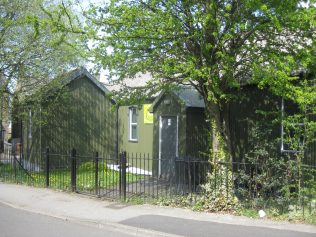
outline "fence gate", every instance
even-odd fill
[[[114,199],[125,198],[124,192],[126,185],[126,178],[122,180],[122,177],[126,177],[126,155],[124,156],[120,155],[121,159],[117,159],[116,157],[99,157],[99,154],[96,152],[93,156],[81,156],[77,155],[75,149],[71,153],[70,165],[71,179],[71,189],[76,192],[81,193]]]
[[[0,151],[0,180],[6,181],[26,184],[33,185],[35,184],[35,177],[31,174],[34,170],[38,170],[38,166],[31,165],[27,162],[24,161],[21,154],[16,154],[14,150],[12,149],[12,145],[7,143],[3,143],[3,149],[1,153]]]

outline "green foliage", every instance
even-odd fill
[[[205,184],[201,185],[202,193],[198,199],[196,205],[199,209],[210,212],[231,212],[236,210],[239,205],[238,200],[234,192],[234,186],[232,172],[229,168],[221,165],[215,164],[213,172],[208,174]]]
[[[94,40],[95,44],[91,51],[98,68],[109,70],[109,78],[112,83],[123,85],[126,78],[137,80],[137,75],[147,72],[151,74],[149,81],[142,89],[141,96],[146,97],[170,85],[193,85],[200,93],[206,103],[206,110],[216,124],[213,134],[219,136],[223,141],[220,145],[224,146],[224,153],[232,155],[228,117],[225,113],[226,102],[236,98],[235,90],[248,83],[255,83],[261,88],[269,88],[274,94],[288,98],[301,105],[315,101],[315,90],[306,89],[299,79],[297,71],[302,72],[315,72],[315,24],[316,7],[310,2],[304,6],[300,0],[273,1],[267,2],[249,0],[241,1],[231,1],[199,0],[195,1],[161,0],[120,0],[111,2],[102,6],[92,6],[85,14],[87,18],[86,33]],[[126,96],[119,94],[117,100],[127,100]],[[213,152],[221,151],[213,145]],[[216,138],[211,141],[216,144]]]
[[[192,201],[192,197],[189,195],[185,196],[179,195],[177,197],[177,195],[170,197],[164,197],[162,194],[159,198],[158,196],[158,200],[154,202],[154,204],[163,206],[178,207],[192,207],[193,202]],[[195,206],[196,205],[193,205],[193,209]],[[201,210],[197,208],[196,210]]]
[[[269,139],[273,130],[274,124],[269,125],[268,122],[261,121],[255,122],[249,124],[249,141],[250,145],[248,153],[245,156],[235,176],[237,183],[235,183],[235,192],[243,208],[250,208],[269,210],[269,215],[273,217],[285,215],[289,216],[293,205],[297,205],[301,207],[310,205],[313,201],[315,195],[316,185],[315,180],[316,174],[315,167],[310,165],[312,157],[307,156],[303,159],[303,153],[287,153],[281,154],[279,150],[280,139]],[[264,117],[269,114],[261,113]],[[262,143],[262,139],[269,142]]]
[[[250,218],[258,218],[258,211],[254,209],[238,208],[236,212],[236,214],[242,216],[246,216]]]
[[[306,209],[303,211],[302,207],[298,207],[293,205],[289,207],[289,212],[286,216],[289,221],[301,222],[305,222],[311,224],[316,224],[316,212],[314,208],[311,212],[309,212],[308,207],[309,206],[303,207]]]
[[[122,0],[103,6],[94,6],[86,13],[89,17],[89,31],[96,40],[100,40],[94,51],[97,61],[104,67],[110,69],[111,76],[117,76],[121,79],[131,77],[140,72],[150,72],[161,79],[154,84],[179,82],[181,83],[197,81],[202,83],[201,86],[207,86],[209,90],[207,94],[211,100],[226,96],[227,85],[238,86],[241,79],[254,67],[260,70],[264,70],[254,66],[270,61],[276,70],[280,69],[289,71],[294,70],[285,62],[293,62],[300,53],[305,52],[305,56],[309,51],[311,46],[305,48],[306,42],[302,40],[303,35],[309,39],[308,35],[313,29],[307,16],[312,14],[316,10],[312,7],[307,9],[300,7],[299,1],[288,1],[280,3],[275,2],[267,4],[251,1],[236,2],[200,1],[154,1],[150,0],[142,1],[126,1]],[[302,35],[298,35],[295,41],[282,42],[277,34],[271,34],[275,31],[286,36],[287,31],[291,32],[295,27],[301,30]],[[277,53],[283,50],[262,42],[266,41],[277,42],[286,49],[295,48],[289,52]],[[280,62],[274,65],[273,60]],[[270,68],[268,63],[265,68]]]
[[[248,120],[247,125],[247,135],[248,149],[242,160],[239,160],[232,164],[229,162],[219,162],[212,166],[212,171],[208,175],[204,184],[199,187],[200,193],[190,193],[182,196],[160,197],[155,204],[162,205],[191,208],[196,211],[221,212],[228,212],[247,216],[253,218],[259,218],[258,211],[262,208],[267,214],[267,218],[299,222],[311,223],[315,223],[316,191],[316,182],[315,184],[316,171],[313,166],[309,166],[307,162],[311,163],[311,160],[302,160],[301,154],[282,154],[280,151],[280,138],[272,135],[279,126],[280,122],[280,112],[270,111],[257,111],[257,115],[260,119]]]
[[[80,164],[78,168],[79,171],[91,171],[95,170],[95,163],[91,161],[87,162],[85,162]]]
[[[130,197],[127,197],[126,200],[127,203],[130,203],[136,205],[140,205],[145,203],[145,198],[141,195],[137,195],[137,194]]]
[[[60,24],[69,24],[66,17],[58,16],[55,4],[50,4],[46,1],[40,0],[23,1],[19,0],[5,0],[1,2],[0,16],[1,14],[0,27],[0,59],[1,63],[0,68],[1,74],[0,83],[11,96],[17,95],[15,99],[19,98],[23,100],[25,96],[33,93],[43,86],[47,85],[52,79],[65,70],[68,70],[79,63],[81,59],[78,54],[79,43],[76,49],[73,44],[77,38],[69,32],[54,31],[50,22],[47,11],[50,11],[52,16],[59,19]],[[46,10],[44,12],[44,5]]]
[[[295,206],[294,205],[290,207],[288,212],[286,212],[282,213],[278,208],[272,207],[268,207],[265,209],[266,215],[267,213],[267,218],[274,220],[281,221],[288,221],[297,223],[316,224],[316,214],[315,209],[310,212],[307,205],[305,208],[305,212],[301,207]],[[251,218],[259,218],[258,214],[258,210],[254,209],[251,209],[242,207],[237,210],[236,214],[238,215],[245,216]]]
[[[199,188],[201,192],[197,193],[190,193],[186,195],[174,195],[168,198],[163,196],[159,197],[155,203],[159,205],[178,207],[182,207],[191,208],[195,211],[217,212],[234,213],[238,210],[240,206],[239,201],[234,193],[234,186],[232,177],[232,173],[229,168],[219,165],[215,166],[213,172],[208,174],[205,183],[200,186]]]

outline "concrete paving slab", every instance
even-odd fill
[[[170,218],[180,218],[184,221],[200,221],[212,223],[219,223],[223,224],[265,228],[292,231],[297,231],[307,233],[312,233],[316,235],[316,226],[300,224],[294,224],[286,222],[279,222],[263,219],[252,219],[244,217],[230,215],[194,212],[187,209],[164,207],[149,205],[130,205],[123,203],[112,202],[99,199],[74,193],[69,193],[40,188],[19,185],[0,183],[0,202],[19,208],[37,213],[63,218],[102,224],[115,225],[122,227],[125,221],[146,216],[164,216]]]

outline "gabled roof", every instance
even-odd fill
[[[162,99],[166,93],[170,93],[176,96],[186,107],[197,108],[205,108],[205,104],[203,99],[199,92],[195,89],[192,87],[180,87],[179,89],[172,91],[162,91],[160,94],[155,100],[152,105],[150,109],[150,112],[153,112]]]
[[[110,93],[108,89],[101,83],[91,74],[87,71],[87,69],[83,67],[80,67],[76,69],[67,73],[62,82],[63,83],[66,85],[70,83],[76,79],[81,77],[84,76],[87,78],[96,86],[103,92],[106,94],[108,94]]]
[[[203,99],[199,92],[195,89],[191,87],[184,87],[179,90],[174,92],[174,94],[178,96],[184,103],[186,107],[192,107],[205,108],[204,100]]]
[[[75,80],[81,78],[85,78],[91,82],[96,88],[106,95],[110,95],[110,91],[100,82],[91,74],[84,67],[80,67],[78,68],[63,74],[58,77],[54,79],[49,83],[51,83],[58,80],[58,81],[62,87],[66,86]],[[49,90],[45,92],[47,97],[48,94],[49,97],[49,91],[52,95],[57,90],[59,90],[59,88],[52,87],[47,89]],[[112,98],[108,97],[110,101],[114,104],[116,103]]]

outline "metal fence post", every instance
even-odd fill
[[[119,197],[121,200],[122,194],[122,184],[121,186],[122,182],[122,160],[121,156],[122,158],[122,153],[119,153],[118,155],[119,171]]]
[[[191,164],[192,166],[191,160],[189,155],[188,160],[188,180],[189,178],[188,182],[189,188],[188,186],[188,191],[191,196],[192,188],[192,182],[191,178],[192,180],[191,173]]]
[[[99,179],[98,175],[99,171],[99,156],[97,151],[95,154],[95,193],[98,197],[99,193],[99,188],[98,183]]]
[[[13,150],[12,154],[9,150],[8,154],[11,158],[11,160],[13,156],[13,160],[14,172],[14,181],[17,182],[17,173],[16,160],[15,153]]]
[[[50,166],[49,162],[50,164],[49,159],[49,149],[47,146],[46,151],[46,168],[45,166],[46,174],[46,185],[47,189],[49,186],[49,173],[50,169],[49,166]]]
[[[120,190],[122,194],[120,196],[123,194],[123,200],[126,201],[126,152],[122,152],[121,155],[121,177]]]
[[[75,192],[76,190],[76,150],[74,149],[72,149],[71,154],[71,182],[72,192]]]

